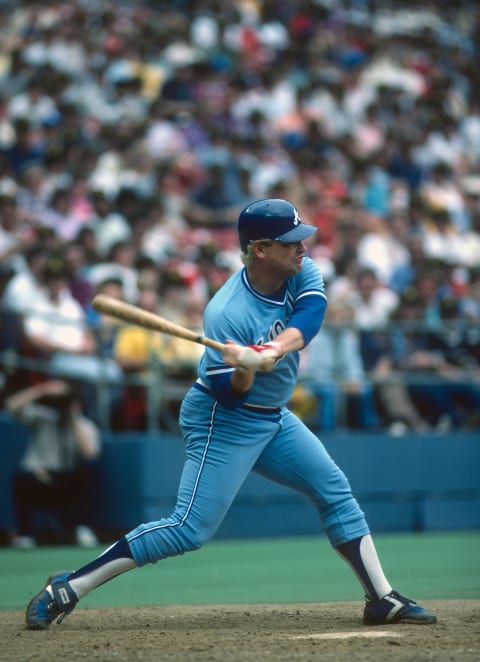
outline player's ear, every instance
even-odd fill
[[[252,251],[255,256],[263,260],[266,254],[265,250],[268,245],[270,245],[270,242],[262,241],[255,241],[251,244],[252,247]]]

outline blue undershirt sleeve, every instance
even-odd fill
[[[247,399],[248,391],[240,398],[236,397],[232,391],[231,382],[231,372],[225,372],[210,378],[210,390],[215,399],[228,409],[236,409]]]
[[[323,296],[309,294],[297,300],[290,318],[287,327],[295,327],[301,332],[306,346],[319,331],[323,322],[327,304],[327,299]]]

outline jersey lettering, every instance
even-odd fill
[[[268,337],[269,341],[274,341],[277,336],[285,329],[285,325],[283,321],[278,319],[270,326],[269,334],[268,332]]]

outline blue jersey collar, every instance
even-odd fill
[[[242,271],[242,281],[244,285],[249,291],[253,296],[262,301],[270,303],[274,305],[285,305],[287,292],[286,283],[284,285],[279,295],[273,296],[266,295],[259,292],[251,285],[248,275],[246,267],[244,267]]]

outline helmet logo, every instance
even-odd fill
[[[298,225],[300,221],[299,215],[297,209],[295,209],[294,213],[294,217],[293,222],[294,226]]]

